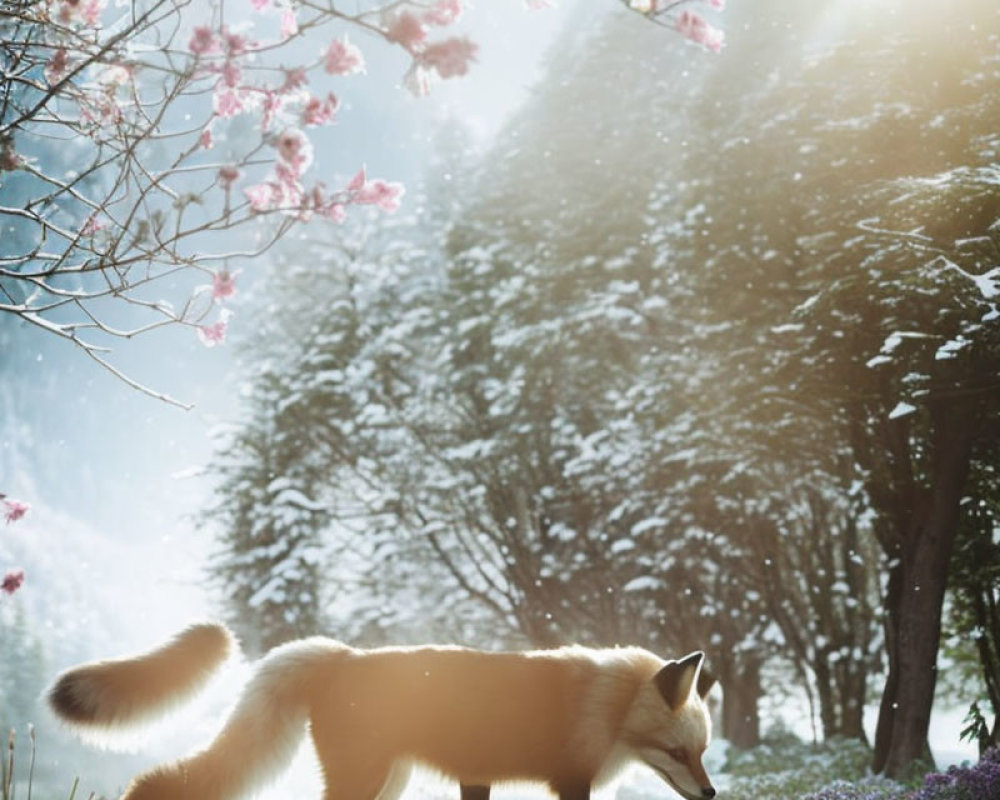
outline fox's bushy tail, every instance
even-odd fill
[[[83,728],[110,729],[147,721],[189,697],[205,685],[212,674],[228,657],[235,648],[234,639],[226,628],[216,623],[190,626],[161,647],[134,657],[99,661],[73,668],[61,674],[48,693],[49,705],[58,716],[68,723]]]
[[[291,761],[304,735],[313,698],[332,662],[351,649],[324,639],[307,639],[275,648],[259,665],[224,727],[207,748],[187,758],[154,769],[134,779],[120,800],[229,800],[237,798],[269,779]],[[58,715],[78,725],[109,726],[133,721],[150,715],[196,690],[233,647],[233,637],[219,624],[190,627],[165,646],[140,657],[89,664],[63,673],[50,693],[50,702]]]

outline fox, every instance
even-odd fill
[[[717,794],[701,760],[711,738],[711,718],[705,698],[716,680],[704,666],[705,654],[697,650],[677,660],[665,660],[640,647],[592,648],[575,645],[546,650],[494,652],[449,645],[357,648],[321,636],[281,644],[259,660],[218,735],[204,749],[136,776],[127,786],[120,800],[235,800],[250,794],[288,765],[308,731],[320,761],[325,800],[394,800],[401,795],[415,765],[427,767],[458,782],[461,800],[488,800],[492,786],[512,782],[540,782],[561,800],[585,800],[630,761],[645,764],[686,800],[707,800]],[[51,709],[71,727],[93,730],[116,729],[156,718],[197,692],[238,647],[234,635],[221,623],[192,624],[161,645],[138,655],[85,663],[59,674],[46,695]]]

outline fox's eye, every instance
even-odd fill
[[[668,748],[666,751],[667,755],[674,760],[683,763],[686,759],[686,754],[682,749],[678,749],[674,748],[672,749]]]

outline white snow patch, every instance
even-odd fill
[[[916,412],[917,408],[912,405],[901,400],[889,414],[889,419],[895,419],[903,417]]]
[[[635,524],[631,529],[630,534],[633,536],[639,536],[648,531],[663,527],[667,525],[667,520],[660,517],[650,517]]]
[[[641,576],[631,580],[623,587],[622,591],[626,593],[648,590],[653,590],[662,588],[663,582],[659,579],[652,576]]]

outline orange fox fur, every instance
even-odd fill
[[[156,768],[132,780],[121,800],[227,800],[243,796],[288,764],[308,727],[322,766],[326,800],[392,800],[403,790],[411,763],[425,764],[459,780],[466,800],[487,798],[491,783],[527,779],[547,783],[562,800],[586,800],[592,787],[607,779],[630,758],[646,763],[688,800],[714,797],[715,792],[700,760],[710,738],[710,721],[703,699],[713,681],[701,668],[703,655],[697,652],[679,661],[666,661],[640,648],[593,649],[578,647],[518,653],[491,653],[456,647],[356,649],[326,638],[311,638],[278,647],[262,659],[222,731],[205,749],[177,762]],[[207,624],[188,628],[163,647],[138,657],[92,663],[63,672],[48,694],[51,707],[65,720],[79,726],[118,727],[153,715],[195,691],[233,649],[233,638],[222,625]]]

